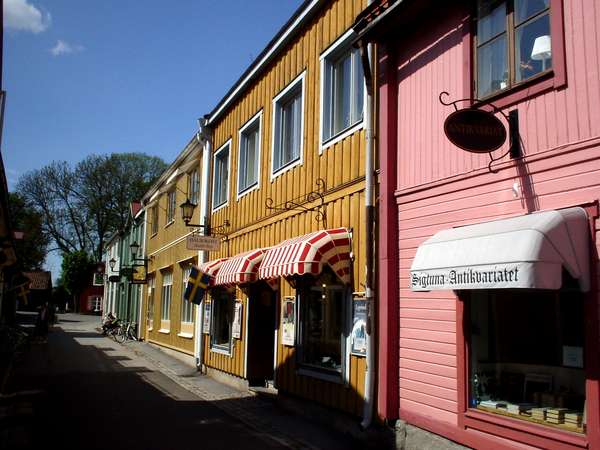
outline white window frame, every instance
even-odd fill
[[[326,105],[330,109],[331,98],[326,98],[327,96],[325,83],[328,78],[325,73],[329,66],[329,61],[332,56],[341,54],[348,50],[352,50],[351,44],[352,40],[356,35],[353,30],[349,30],[320,55],[320,106],[319,133],[319,154],[322,154],[324,150],[351,135],[357,131],[365,127],[366,104],[367,98],[366,83],[363,75],[363,95],[362,118],[354,124],[339,133],[326,138],[324,136],[326,109]]]
[[[230,138],[227,142],[220,147],[215,153],[213,159],[213,170],[212,189],[211,198],[212,208],[212,212],[215,212],[227,206],[229,202],[229,195],[230,175],[231,145],[232,139]],[[225,201],[221,204],[215,206],[214,202],[216,175],[216,171],[217,155],[226,150],[228,151],[227,160],[227,172],[228,176],[226,190],[226,197]]]
[[[200,175],[198,169],[195,169],[188,173],[188,199],[194,204],[198,205],[200,200]],[[197,180],[194,184],[194,177]]]
[[[193,323],[194,311],[194,304],[190,301],[185,299],[184,296],[190,274],[191,274],[192,265],[191,264],[187,265],[182,265],[182,286],[183,284],[181,295],[182,299],[181,318],[181,324],[187,323],[188,324]]]
[[[238,133],[239,138],[238,141],[239,142],[237,179],[237,200],[260,187],[261,170],[262,134],[262,123],[263,111],[262,109],[245,123],[240,129]],[[258,121],[258,131],[256,163],[257,177],[255,183],[242,189],[240,186],[240,180],[242,171],[241,162],[242,151],[245,149],[243,144],[246,138],[246,130],[255,126]]]
[[[305,83],[306,69],[284,88],[273,100],[273,121],[271,141],[271,182],[280,175],[303,163],[304,133],[305,111]],[[276,136],[276,131],[280,129],[278,125],[278,118],[281,107],[280,102],[286,98],[290,91],[297,89],[300,83],[301,101],[300,134],[299,153],[298,159],[287,164],[275,170],[274,164],[276,147],[275,149],[275,143],[279,136]]]
[[[169,225],[175,221],[176,209],[177,211],[176,189],[168,190],[166,198],[167,202],[166,215],[166,222],[165,227]],[[171,204],[171,195],[173,200],[172,205]]]
[[[146,310],[147,330],[152,331],[154,327],[154,314],[155,300],[155,275],[151,274],[153,275],[149,275],[147,285],[147,303]]]
[[[219,305],[219,310],[217,315],[216,302],[223,302],[223,299],[217,298],[211,298],[210,339],[210,352],[218,353],[229,356],[232,356],[234,349],[234,340],[232,330],[233,316],[228,324],[229,328],[229,341],[227,346],[214,343],[214,334],[217,328],[215,322],[220,319],[220,315],[222,314],[222,304]],[[233,307],[235,307],[235,297],[233,293],[225,293],[228,297],[226,301],[229,302],[229,301],[233,302]]]
[[[169,270],[162,273],[161,300],[161,329],[158,331],[165,332],[170,332],[170,311],[172,303],[173,272],[172,270]],[[165,301],[167,296],[165,294],[168,290],[168,303]]]

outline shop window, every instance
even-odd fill
[[[551,71],[553,67],[551,24],[551,0],[478,0],[477,7],[476,66],[476,98],[485,98],[513,87],[536,76]]]
[[[212,302],[211,346],[211,349],[230,353],[232,342],[232,325],[234,313],[234,305],[235,301],[234,294],[231,290],[220,288],[214,288],[211,294]]]
[[[184,298],[184,295],[191,272],[192,267],[193,266],[189,265],[184,268],[182,282],[183,280],[182,293],[181,323],[189,323],[193,322],[193,304],[189,300]]]
[[[303,105],[304,73],[278,94],[273,101],[273,121],[274,125],[273,132],[273,153],[272,172],[273,176],[293,167],[301,162],[301,158],[303,145]]]
[[[576,290],[564,290],[554,292],[528,290],[518,291],[492,290],[472,292],[468,306],[470,317],[470,337],[468,346],[470,358],[470,407],[543,425],[583,433],[585,428],[585,376],[583,355],[584,351],[584,295]]]
[[[363,115],[365,83],[359,49],[351,47],[352,33],[343,37],[321,56],[322,86],[322,142],[324,143],[344,133],[362,121]]]
[[[300,343],[299,354],[300,363],[304,368],[320,372],[341,374],[343,370],[345,350],[345,327],[347,288],[333,273],[330,269],[326,268],[318,278],[307,276],[299,284],[299,302],[300,308],[299,321],[300,321],[298,342]]]
[[[223,146],[215,153],[214,162],[213,194],[213,210],[227,204],[228,194],[229,159],[229,147],[230,142],[229,142]]]
[[[238,196],[251,190],[251,188],[258,186],[258,176],[260,145],[260,133],[262,113],[260,113],[248,122],[240,131],[240,147],[238,171]]]

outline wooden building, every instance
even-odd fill
[[[147,341],[169,349],[178,351],[193,357],[194,353],[195,323],[196,307],[182,297],[192,264],[197,264],[197,251],[186,249],[186,239],[194,230],[186,226],[181,217],[179,205],[189,199],[197,205],[200,201],[200,146],[195,135],[179,155],[144,196],[142,202],[146,217],[145,247],[142,251],[147,260],[148,274],[143,296],[141,327],[141,334]],[[198,222],[198,210],[195,210],[194,221]]]
[[[379,69],[380,240],[379,415],[412,426],[411,440],[423,430],[439,436],[419,439],[420,447],[499,449],[600,449],[599,315],[598,268],[598,218],[600,155],[599,7],[594,0],[498,1],[466,1],[450,2],[383,0],[374,2],[355,26],[362,41],[377,42]],[[500,147],[490,145],[476,152],[474,136],[492,137],[499,126],[478,128],[479,120],[462,125],[472,142],[457,145],[451,141],[450,116],[455,113],[484,115],[505,130],[507,138]],[[441,443],[439,435],[461,444]]]
[[[305,1],[205,120],[211,135],[211,226],[221,237],[220,251],[210,252],[210,260],[199,267],[214,276],[203,314],[205,324],[202,344],[203,363],[210,373],[226,374],[253,385],[274,385],[278,391],[361,416],[365,391],[364,302],[361,298],[365,276],[365,242],[373,237],[365,235],[365,84],[359,52],[353,47],[351,26],[367,0]],[[155,258],[154,265],[158,274],[160,266]],[[153,249],[159,247],[149,239]]]

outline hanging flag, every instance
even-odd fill
[[[209,285],[210,279],[210,275],[206,273],[201,272],[197,267],[193,266],[191,270],[190,274],[184,295],[185,299],[197,305],[200,304]]]
[[[27,306],[28,304],[28,296],[30,291],[29,290],[26,284],[24,284],[17,287],[18,293],[17,291],[17,296],[19,300],[19,303],[22,303],[22,305]]]

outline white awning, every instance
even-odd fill
[[[514,288],[561,289],[563,267],[578,282],[582,291],[588,291],[590,285],[589,262],[589,235],[587,214],[583,208],[570,208],[562,210],[547,211],[506,219],[444,230],[439,232],[419,246],[411,268],[411,287],[412,291]]]

